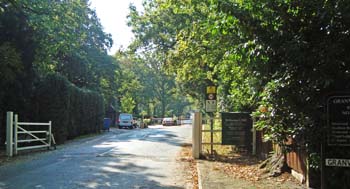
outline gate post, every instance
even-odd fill
[[[7,112],[7,120],[6,124],[7,122],[6,133],[6,154],[7,156],[12,157],[13,155],[13,112],[9,112],[11,111]]]
[[[200,112],[195,112],[193,117],[192,124],[192,154],[193,158],[198,159],[199,159],[201,151],[201,142],[202,138],[201,134],[202,126],[202,120]]]
[[[13,132],[14,142],[13,152],[15,156],[16,155],[18,154],[18,149],[17,151],[18,145],[18,133],[17,135],[18,127],[18,114],[15,114],[14,117],[14,122],[13,126],[14,126]]]
[[[52,123],[53,122],[49,121],[49,132],[48,137],[49,149],[52,145],[51,146],[52,143],[52,139],[51,141],[52,135]]]
[[[253,118],[252,121],[253,121],[252,128],[252,155],[256,155],[257,149],[256,150],[257,145],[256,136],[255,121],[256,123],[255,118]]]

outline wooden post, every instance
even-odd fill
[[[214,155],[214,148],[213,150],[214,146],[213,148],[214,138],[214,132],[213,134],[214,126],[214,116],[213,112],[210,116],[210,155],[213,159]]]
[[[6,155],[10,157],[14,156],[13,155],[13,112],[7,112],[7,119],[6,136]]]
[[[198,159],[199,159],[200,154],[201,150],[201,116],[199,112],[195,112],[193,117],[192,126],[192,154],[193,158]]]
[[[253,119],[253,122],[252,133],[253,131],[252,135],[253,139],[252,137],[252,144],[253,142],[252,147],[252,155],[256,155],[256,130],[254,126],[255,124],[255,119]]]
[[[14,119],[14,127],[13,131],[14,131],[13,135],[14,139],[14,150],[13,148],[14,155],[17,155],[18,153],[18,149],[17,151],[18,145],[18,133],[17,135],[18,127],[18,114],[15,114]]]
[[[52,143],[51,140],[52,136],[51,138],[52,134],[52,123],[53,122],[49,121],[49,131],[48,140],[49,148],[50,148],[52,144],[50,143]]]

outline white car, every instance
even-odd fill
[[[135,125],[133,118],[133,115],[131,114],[125,113],[121,113],[119,116],[119,128],[128,128],[133,129]]]
[[[170,118],[164,118],[162,121],[162,125],[165,126],[169,126],[176,125],[176,121],[172,118],[168,117]]]

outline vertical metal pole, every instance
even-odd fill
[[[18,114],[15,114],[14,119],[14,134],[13,132],[14,138],[14,147],[13,152],[14,150],[14,155],[17,155],[18,153],[18,149],[17,151],[18,145],[18,133],[17,135],[18,127]]]
[[[210,135],[211,133],[210,137],[211,135],[210,139],[211,143],[210,141],[211,145],[210,143],[211,150],[210,151],[212,157],[214,153],[213,150],[213,142],[214,144],[213,137],[213,129],[214,131],[213,125],[213,121],[214,117],[213,114],[211,114],[210,119]]]
[[[6,143],[7,141],[6,148],[6,152],[7,156],[12,157],[13,155],[13,112],[7,112],[7,121],[6,138]]]
[[[49,121],[49,134],[48,138],[49,148],[51,147],[51,143],[52,133],[52,125],[51,127],[52,123],[53,122]]]

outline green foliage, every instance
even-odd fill
[[[263,130],[266,134],[266,139],[274,141],[286,149],[285,141],[289,136],[298,142],[297,147],[306,147],[309,154],[313,154],[312,166],[317,167],[317,159],[315,154],[319,154],[320,145],[325,117],[323,110],[325,96],[332,91],[350,91],[350,59],[347,53],[350,49],[350,44],[348,14],[350,10],[350,4],[346,1],[341,0],[331,1],[319,1],[315,0],[305,1],[273,0],[245,1],[189,1],[183,0],[177,1],[169,0],[153,1],[146,2],[145,13],[138,13],[135,9],[131,9],[130,24],[136,34],[137,40],[134,47],[140,50],[150,48],[154,51],[159,51],[164,53],[165,60],[163,65],[168,71],[176,74],[178,84],[185,92],[200,99],[203,87],[211,82],[219,86],[219,105],[222,111],[252,111],[257,119],[257,128]],[[261,112],[259,107],[267,111]]]
[[[36,119],[40,121],[52,121],[52,127],[57,143],[63,143],[65,140],[86,134],[95,133],[99,132],[102,126],[104,113],[103,100],[101,96],[95,92],[78,88],[70,83],[69,83],[67,79],[57,74],[51,74],[38,84],[35,97],[36,107]]]
[[[198,82],[192,82],[190,87],[183,87],[186,85],[175,85],[175,79],[176,75],[167,68],[173,67],[166,59],[168,52],[173,49],[176,42],[177,31],[184,26],[189,23],[190,17],[184,16],[184,18],[173,17],[173,8],[170,4],[166,4],[150,1],[146,1],[144,4],[145,14],[139,13],[134,6],[130,6],[129,23],[136,37],[136,39],[129,48],[131,53],[137,52],[138,56],[134,58],[136,70],[142,79],[140,79],[144,87],[142,99],[143,103],[139,106],[142,110],[146,109],[149,115],[153,115],[163,117],[166,115],[170,116],[173,114],[182,114],[184,110],[184,106],[188,106],[187,96],[179,94],[186,90],[186,92],[192,92],[198,90],[202,87]],[[196,69],[198,67],[189,67],[192,69]],[[193,75],[197,74],[194,70]],[[179,96],[183,96],[182,100]]]
[[[35,82],[42,81],[48,73],[59,73],[76,86],[96,91],[103,97],[103,103],[109,106],[114,100],[118,93],[118,63],[111,57],[107,55],[107,49],[111,47],[112,43],[110,34],[105,34],[94,10],[90,9],[88,1],[55,1],[5,0],[0,2],[0,75],[1,79],[0,86],[3,90],[0,91],[0,124],[5,125],[5,112],[11,110],[19,114],[21,118],[29,121],[41,118],[35,116],[30,112],[42,112],[41,108],[46,106],[38,106],[36,100]],[[99,101],[101,98],[79,89],[75,89],[80,91],[68,90],[69,97],[63,94],[61,99],[59,96],[45,97],[52,102],[47,113],[54,114],[55,108],[53,104],[57,104],[57,108],[65,107],[66,103],[71,102],[80,107],[95,107],[99,113],[102,107]],[[57,130],[62,136],[62,142],[67,136],[71,138],[94,130],[92,126],[87,128],[79,125],[72,134],[70,128],[63,127]],[[63,125],[73,123],[85,124],[86,117],[97,117],[92,114],[96,111],[91,109],[78,109],[83,113]],[[5,133],[5,127],[0,128],[0,143],[3,144]],[[58,84],[65,89],[65,82],[57,80]],[[62,112],[61,118],[65,118],[66,112]],[[59,90],[53,89],[57,94],[61,94]],[[66,98],[74,98],[67,102]],[[50,103],[43,101],[44,105]],[[86,104],[89,102],[97,104]]]
[[[148,112],[144,115],[152,115],[162,117],[166,115],[171,115],[174,113],[183,113],[183,106],[187,106],[186,98],[180,99],[178,94],[179,92],[176,87],[174,78],[168,74],[162,66],[164,63],[160,52],[141,52],[137,55],[130,51],[124,51],[126,52],[119,51],[115,56],[120,63],[121,72],[120,76],[121,85],[118,91],[122,98],[122,109],[131,109],[128,107],[123,107],[131,105],[134,106],[133,113],[138,114],[144,112]],[[134,101],[135,105],[130,103],[131,99]]]
[[[55,71],[64,64],[66,59],[73,58],[83,58],[88,64],[91,57],[87,54],[93,51],[100,51],[100,53],[106,52],[106,49],[111,47],[112,41],[109,35],[105,34],[95,12],[88,7],[88,1],[67,1],[63,2],[59,1],[34,1],[21,0],[17,2],[17,7],[21,8],[29,24],[33,29],[35,34],[34,39],[37,44],[36,55],[36,60],[35,62],[39,69],[43,71]]]
[[[121,99],[121,103],[122,109],[121,107],[122,112],[129,113],[133,113],[133,111],[135,107],[136,104],[132,97],[131,98],[130,94],[125,94]]]
[[[11,83],[14,79],[15,81],[15,76],[23,71],[23,66],[21,63],[21,57],[14,46],[14,45],[8,42],[7,42],[0,44],[0,63],[1,61],[0,68],[0,78],[3,78],[3,83],[9,82]]]
[[[60,76],[56,76],[52,75],[54,76],[49,76],[38,86],[35,103],[36,102],[37,117],[38,121],[44,121],[42,122],[52,121],[52,131],[55,137],[58,144],[64,143],[68,136],[69,112],[68,110],[70,105],[69,98],[70,94],[69,93],[69,84],[65,78]]]

